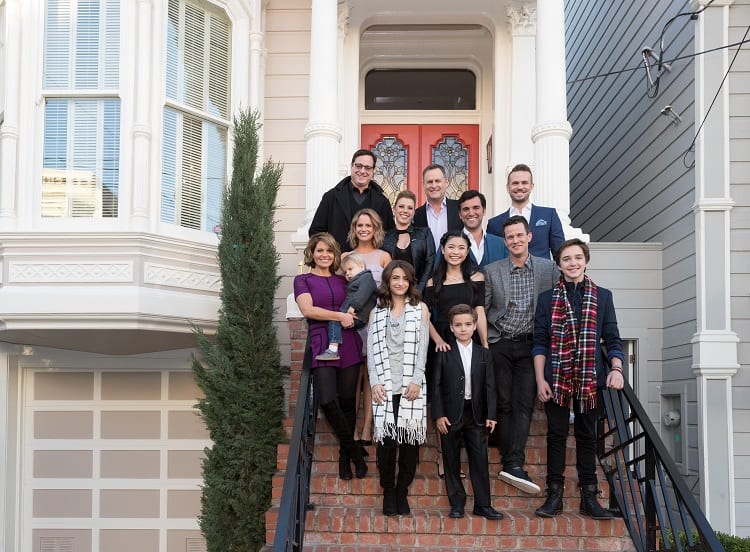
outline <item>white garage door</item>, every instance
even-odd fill
[[[194,408],[199,392],[190,372],[149,370],[145,371],[68,370],[60,371],[29,370],[24,377],[23,494],[23,550],[35,552],[198,552],[206,549],[195,520],[200,508],[201,463],[204,448],[210,444],[207,432]]]

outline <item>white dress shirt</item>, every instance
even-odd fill
[[[465,389],[464,393],[466,401],[472,399],[471,390],[471,370],[472,354],[473,342],[470,341],[466,347],[457,341],[455,341],[461,357],[465,375]]]

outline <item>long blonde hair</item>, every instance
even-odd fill
[[[365,208],[356,212],[350,225],[350,229],[347,236],[347,241],[354,250],[359,246],[359,240],[356,234],[356,225],[359,218],[365,215],[370,217],[373,227],[373,233],[372,244],[375,249],[379,249],[383,243],[385,235],[382,219],[377,212],[370,208]]]

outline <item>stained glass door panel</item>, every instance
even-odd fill
[[[421,174],[424,167],[432,163],[439,163],[445,167],[449,183],[447,196],[456,199],[465,189],[479,189],[479,130],[477,125],[363,125],[361,131],[363,147],[372,149],[378,157],[374,178],[383,188],[392,203],[399,190],[410,189],[417,195],[419,205],[425,201],[421,183]]]

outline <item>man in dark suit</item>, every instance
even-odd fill
[[[459,216],[458,201],[446,198],[446,192],[448,184],[444,167],[438,164],[431,164],[423,169],[423,188],[426,198],[425,204],[416,209],[413,221],[415,227],[429,227],[433,236],[436,252],[440,246],[440,240],[445,233],[452,230],[459,230],[463,227]]]
[[[372,178],[376,162],[376,156],[372,151],[361,149],[354,153],[351,164],[351,175],[344,178],[338,184],[323,195],[314,216],[309,229],[309,237],[319,232],[327,232],[333,235],[339,244],[342,252],[350,251],[351,247],[347,240],[347,235],[350,229],[351,221],[358,210],[365,208],[370,208],[377,212],[383,223],[384,231],[388,231],[395,226],[391,205],[383,190]]]
[[[476,262],[478,266],[482,267],[507,256],[507,250],[503,240],[497,236],[486,233],[483,228],[483,219],[486,212],[486,199],[484,195],[476,190],[466,190],[458,200],[459,208],[459,215],[463,225],[463,231],[469,238],[471,247],[470,256]]]
[[[485,279],[485,303],[490,349],[492,354],[497,393],[498,437],[503,466],[497,477],[527,493],[534,494],[540,492],[540,487],[531,480],[523,468],[525,461],[525,450],[536,393],[536,382],[531,351],[533,340],[533,319],[539,294],[552,288],[559,274],[556,264],[547,258],[536,257],[529,254],[529,242],[532,237],[525,217],[515,215],[504,222],[505,243],[510,253],[508,257],[484,267]]]
[[[491,353],[473,341],[472,337],[476,327],[477,313],[467,304],[457,304],[449,312],[451,330],[456,338],[449,350],[436,353],[433,379],[432,414],[441,437],[445,474],[446,489],[451,507],[449,516],[453,518],[463,518],[466,499],[466,492],[460,477],[460,441],[463,436],[470,465],[470,474],[474,496],[474,514],[493,520],[502,519],[503,515],[492,508],[491,503],[488,468],[487,430],[493,431],[496,421],[496,396]]]
[[[511,199],[511,207],[505,212],[490,219],[487,226],[488,233],[503,237],[503,223],[512,215],[522,215],[528,222],[532,237],[528,248],[532,256],[548,258],[554,257],[559,247],[565,239],[561,222],[554,208],[533,205],[530,201],[530,195],[534,187],[533,177],[530,168],[524,164],[519,164],[514,166],[508,176],[506,188]]]

